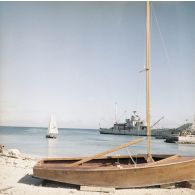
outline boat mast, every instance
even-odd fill
[[[151,155],[151,149],[150,144],[151,146],[150,134],[151,136],[150,127],[150,3],[148,0],[146,3],[146,114],[147,132],[147,153],[149,158]]]

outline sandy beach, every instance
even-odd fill
[[[46,181],[32,177],[32,169],[37,160],[33,158],[28,155],[21,154],[20,152],[16,150],[9,152],[4,150],[4,152],[0,154],[0,194],[13,195],[11,194],[18,195],[31,195],[35,195],[43,194],[41,195],[56,194],[60,195],[63,194],[71,194],[82,195],[95,194],[93,195],[100,194],[112,194],[121,195],[125,194],[144,195],[157,195],[155,194],[162,195],[195,195],[195,191],[192,189],[184,188],[164,189],[158,188],[136,189],[118,189],[113,192],[92,192],[82,191],[77,187],[65,184],[58,183],[56,182]]]

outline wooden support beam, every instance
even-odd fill
[[[126,143],[121,145],[108,150],[97,154],[93,156],[84,158],[84,159],[77,161],[71,164],[67,165],[69,167],[73,167],[89,161],[103,156],[105,155],[116,151],[129,146],[132,145],[136,144],[144,140],[146,138],[139,138],[141,139],[137,139]]]
[[[160,188],[165,189],[171,189],[175,188],[175,183],[172,183],[168,184],[163,184],[159,186]]]
[[[95,192],[99,192],[114,193],[115,192],[115,188],[104,187],[100,187],[86,186],[80,186],[80,190],[83,191]]]

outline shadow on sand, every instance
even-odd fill
[[[40,178],[36,178],[29,174],[26,174],[25,176],[21,178],[18,182],[19,183],[36,186],[48,187],[55,188],[62,188],[71,189],[80,190],[80,186],[76,185],[63,183],[53,181],[38,179]],[[169,189],[178,188],[188,188],[195,189],[195,181],[187,182],[187,181],[185,182],[181,182],[174,184],[167,184],[159,186],[153,186],[145,187],[133,188],[136,189],[142,189],[159,188]]]
[[[62,183],[53,181],[38,179],[40,178],[36,178],[29,174],[26,174],[25,176],[21,178],[18,182],[19,183],[30,185],[39,186],[47,187],[58,188],[74,189],[79,189],[79,186],[70,184]]]

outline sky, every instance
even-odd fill
[[[117,121],[122,122],[131,115],[132,111],[136,110],[141,117],[145,120],[145,72],[139,72],[145,68],[145,2],[0,2],[0,126],[36,126],[47,127],[52,113],[59,127],[72,128],[90,128],[111,127],[115,119],[115,102],[117,102]],[[176,127],[188,121],[193,121],[195,114],[195,8],[195,2],[151,2],[151,119],[153,123],[163,116],[166,117],[159,123],[160,127]]]

